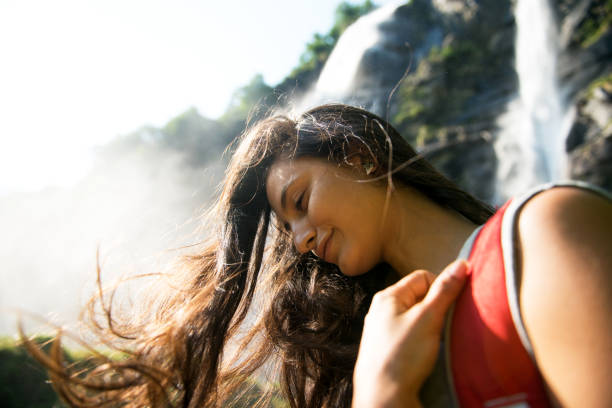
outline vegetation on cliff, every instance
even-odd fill
[[[48,381],[46,372],[23,348],[19,347],[15,341],[7,337],[1,337],[0,342],[0,399],[3,407],[12,408],[28,407],[33,408],[58,408],[64,406]],[[50,337],[39,336],[33,340],[38,344],[44,345],[43,350],[48,351]],[[75,362],[75,356],[69,353],[65,353],[66,361]]]
[[[586,17],[581,22],[575,30],[572,40],[573,43],[578,44],[583,48],[587,48],[597,42],[609,29],[612,24],[612,0],[594,0],[587,11]]]
[[[325,34],[315,33],[312,40],[306,44],[306,48],[300,57],[298,65],[292,70],[287,79],[289,82],[294,81],[307,80],[301,86],[307,85],[317,77],[338,40],[345,29],[360,17],[372,11],[377,6],[370,0],[366,0],[361,4],[354,5],[347,2],[342,3],[336,8],[334,24],[331,29]]]
[[[0,400],[4,408],[62,408],[66,406],[54,391],[45,371],[17,341],[7,337],[0,337]],[[240,408],[254,406],[261,396],[263,391],[262,385],[255,380],[251,380],[242,387],[231,400],[222,405],[226,408]],[[75,367],[75,371],[84,370],[93,367],[92,362],[94,358],[91,354],[85,351],[77,351],[61,347],[65,364]],[[46,353],[50,351],[52,338],[47,336],[38,336],[32,340],[41,346]],[[269,403],[269,408],[286,408],[287,406],[282,398],[277,394],[273,394]],[[118,359],[122,357],[116,353],[109,358]]]

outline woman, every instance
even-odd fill
[[[160,303],[159,311],[148,322],[119,329],[106,308],[111,333],[129,339],[130,359],[97,367],[86,379],[63,370],[56,352],[54,362],[33,350],[48,367],[55,387],[71,404],[84,406],[91,399],[112,404],[118,400],[138,406],[174,405],[187,407],[216,406],[229,401],[258,369],[270,367],[291,407],[340,407],[352,404],[353,375],[365,315],[376,292],[405,277],[376,299],[411,293],[414,298],[400,301],[402,307],[391,309],[414,322],[393,333],[394,345],[417,344],[417,352],[427,357],[410,368],[405,355],[394,354],[403,347],[380,350],[367,329],[355,374],[355,404],[418,403],[416,394],[434,362],[444,314],[467,273],[463,264],[448,270],[425,297],[433,276],[425,272],[410,273],[417,268],[438,271],[458,256],[467,238],[493,214],[489,208],[453,185],[416,154],[387,122],[366,111],[343,105],[328,105],[315,108],[294,120],[279,115],[260,122],[242,137],[229,165],[221,196],[211,221],[212,237],[201,253],[187,259],[187,281]],[[377,363],[376,354],[398,359],[402,371],[418,374],[407,380],[387,373],[388,365]],[[393,313],[378,299],[369,315],[392,321]],[[387,401],[375,401],[380,390],[409,390],[408,395],[386,395]],[[543,267],[524,249],[524,270]],[[536,289],[540,282],[525,274],[523,287]],[[609,346],[609,335],[599,333],[603,339],[598,348]],[[599,320],[600,332],[609,326]],[[227,355],[228,344],[234,349],[231,357]],[[537,229],[533,236],[543,238]]]
[[[612,407],[612,397],[608,390],[611,378],[612,324],[609,314],[612,309],[612,255],[609,250],[612,227],[612,197],[610,193],[588,186],[571,184],[561,188],[541,187],[507,203],[467,242],[460,256],[469,256],[470,266],[456,262],[445,271],[456,278],[449,280],[447,275],[437,286],[445,286],[451,297],[456,293],[466,274],[470,275],[465,289],[458,298],[447,324],[445,353],[451,393],[460,406],[513,407]],[[418,406],[417,392],[434,363],[433,347],[418,347],[419,344],[437,344],[440,313],[433,313],[435,320],[423,316],[440,305],[429,306],[433,294],[427,292],[428,285],[410,277],[383,291],[373,303],[367,320],[355,374],[356,406]],[[395,345],[380,353],[382,342]],[[410,373],[405,371],[407,361],[413,363]],[[414,293],[426,297],[420,303]],[[384,332],[384,342],[376,333]]]

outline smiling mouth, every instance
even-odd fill
[[[321,259],[327,262],[330,262],[327,258],[328,253],[330,244],[330,241],[333,234],[333,230],[325,237],[323,239],[319,244],[315,251],[315,255],[316,255]]]

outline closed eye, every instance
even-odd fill
[[[295,199],[294,203],[293,207],[294,205],[295,210],[305,213],[307,210],[307,206],[306,191],[302,191],[299,196]],[[281,224],[285,231],[290,232],[291,232],[291,226],[289,222],[284,222]]]
[[[305,193],[303,192],[302,192],[296,201],[296,203],[295,205],[297,210],[303,211],[305,210],[304,205],[304,197]]]
[[[301,212],[306,213],[308,209],[309,199],[309,191],[310,190],[306,189],[301,193],[296,202],[296,208],[301,211]]]

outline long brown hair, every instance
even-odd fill
[[[200,253],[185,258],[186,280],[158,305],[153,318],[139,325],[117,326],[109,308],[105,308],[110,334],[125,342],[126,360],[109,360],[84,374],[64,368],[59,351],[47,356],[26,339],[26,346],[48,368],[53,385],[67,402],[75,406],[156,406],[215,407],[229,402],[258,371],[270,371],[291,408],[350,407],[352,391],[352,375],[365,315],[373,294],[384,287],[395,273],[384,263],[359,278],[347,278],[333,265],[323,262],[310,253],[300,255],[293,246],[289,234],[278,225],[267,201],[265,183],[269,167],[279,158],[309,156],[324,158],[341,166],[351,166],[351,155],[358,154],[373,162],[374,176],[414,188],[439,205],[456,211],[475,223],[483,223],[491,214],[490,208],[455,186],[418,155],[388,122],[365,110],[340,104],[319,106],[294,119],[281,114],[260,121],[241,136],[227,170],[220,198],[210,221],[211,236]]]

